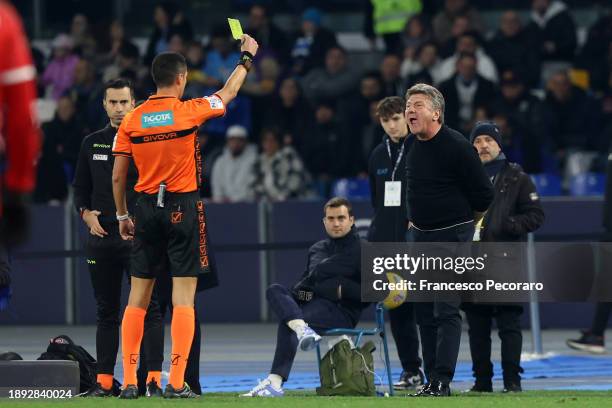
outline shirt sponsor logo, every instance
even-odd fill
[[[108,159],[108,155],[102,154],[94,154],[93,156],[93,160],[96,161],[107,161]]]
[[[210,96],[203,98],[205,99],[209,102],[211,109],[216,110],[220,110],[224,109],[222,100],[219,97],[215,96]]]
[[[175,132],[169,132],[171,133],[166,133],[153,135],[149,135],[143,136],[143,141],[145,142],[149,142],[174,139],[178,137],[178,134]]]
[[[163,111],[161,112],[155,112],[143,114],[141,118],[141,126],[144,128],[173,125],[174,124],[173,111]]]
[[[388,169],[386,168],[381,168],[377,169],[376,173],[378,176],[387,174],[388,173]]]
[[[101,144],[95,143],[94,145],[93,143],[93,148],[111,148],[111,145],[105,144]]]

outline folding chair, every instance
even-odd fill
[[[393,383],[392,378],[390,362],[384,317],[384,309],[382,303],[377,303],[375,310],[376,327],[371,329],[359,328],[352,329],[342,328],[336,328],[327,330],[322,333],[318,333],[322,336],[339,336],[344,335],[355,337],[354,344],[357,348],[358,347],[363,336],[372,336],[379,335],[382,340],[388,385],[390,397],[394,395]],[[320,370],[321,358],[320,344],[317,344],[316,350],[319,368]]]

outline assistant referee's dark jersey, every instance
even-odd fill
[[[114,163],[114,157],[112,153],[112,146],[117,130],[110,125],[85,137],[82,143],[77,164],[74,181],[74,204],[77,210],[84,207],[90,210],[97,210],[102,213],[100,217],[115,221],[116,211],[112,188],[112,175]],[[132,213],[136,197],[134,189],[138,176],[134,162],[130,161],[127,179],[126,193],[129,213]]]

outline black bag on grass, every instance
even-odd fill
[[[61,335],[51,339],[46,352],[43,352],[37,360],[68,360],[77,361],[79,365],[80,375],[80,392],[84,392],[90,389],[96,382],[97,373],[96,372],[96,360],[82,347],[75,344],[67,335]]]

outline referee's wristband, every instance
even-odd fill
[[[127,213],[122,215],[116,214],[116,217],[117,221],[124,221],[129,219],[129,213]]]
[[[241,65],[244,66],[247,71],[248,72],[251,68],[253,63],[253,59],[254,57],[250,52],[246,51],[242,51],[238,62],[237,65]]]

